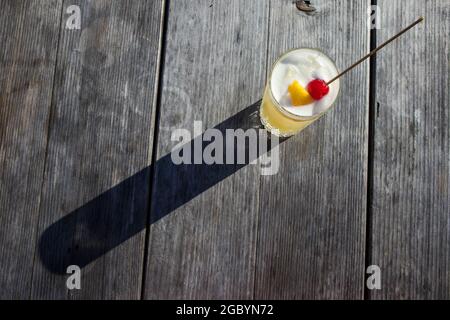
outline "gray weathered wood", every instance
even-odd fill
[[[118,245],[118,239],[125,239],[128,226],[137,222],[145,229],[145,216],[148,212],[148,187],[150,183],[147,173],[134,176],[128,186],[114,189],[102,197],[95,198],[100,194],[149,165],[151,157],[154,125],[154,114],[160,46],[163,1],[145,1],[71,0],[64,2],[63,11],[70,5],[79,5],[82,17],[81,30],[66,30],[65,22],[69,15],[64,13],[63,19],[56,74],[48,153],[43,188],[42,206],[39,220],[40,252],[36,255],[33,279],[33,298],[135,298],[139,298],[142,278],[144,243],[144,231],[82,268],[82,289],[68,292],[66,282],[67,275],[55,274],[50,271],[63,271],[67,264],[78,264],[93,251]],[[63,217],[71,217],[54,226],[50,226]],[[82,206],[95,197],[93,205]]]
[[[6,0],[1,2],[0,21],[0,199],[0,299],[24,299],[30,296],[32,270],[41,188],[42,184],[50,107],[61,9],[61,1],[40,1],[20,1]]]
[[[255,288],[255,298],[261,298],[362,299],[363,295],[367,175],[368,103],[369,68],[367,62],[342,78],[340,96],[333,110],[301,133],[280,146],[280,170],[276,176],[261,176],[260,203]],[[368,1],[311,1],[317,10],[313,16],[297,11],[292,1],[271,2],[269,56],[270,64],[286,50],[297,47],[319,48],[333,59],[341,71],[369,51],[369,36],[366,25]]]
[[[283,52],[294,47],[318,47],[331,57],[341,70],[369,50],[369,34],[366,26],[368,1],[311,1],[318,11],[311,15],[297,11],[292,0],[170,1],[157,153],[154,181],[150,183],[152,151],[164,1],[51,0],[29,1],[2,0],[0,15],[0,264],[0,298],[135,298],[139,298],[145,266],[145,298],[363,298],[367,189],[372,193],[366,261],[381,267],[382,290],[368,292],[370,298],[450,298],[449,214],[450,162],[449,62],[450,6],[448,1],[379,0],[383,28],[376,33],[379,43],[422,15],[426,22],[379,53],[376,66],[374,135],[373,185],[368,186],[368,62],[341,79],[341,94],[334,110],[299,135],[281,144],[279,174],[262,177],[258,166],[233,167],[175,166],[170,161],[171,134],[175,128],[192,129],[194,119],[203,121],[203,127],[235,128],[252,116],[256,106],[247,107],[260,99],[270,64]],[[82,290],[68,292],[64,271],[68,264],[82,264]],[[82,30],[66,30],[67,6],[80,5],[82,16]],[[150,197],[152,204],[147,253],[144,236]]]
[[[214,127],[261,98],[265,77],[268,18],[268,1],[188,1],[170,1],[161,109],[160,131],[158,141],[158,165],[156,169],[152,203],[152,216],[161,219],[151,224],[145,290],[145,297],[150,299],[171,298],[249,298],[253,297],[257,216],[259,197],[258,185],[259,169],[255,166],[248,166],[231,177],[215,185],[215,179],[222,174],[217,167],[198,169],[202,176],[196,176],[194,166],[186,166],[186,171],[171,167],[169,160],[164,157],[176,143],[171,141],[171,134],[175,128],[184,128],[192,131],[194,119],[203,121],[204,129]],[[175,211],[173,203],[184,203],[180,199],[198,189],[204,192]],[[210,179],[208,170],[213,170],[212,187],[208,189],[199,185]]]
[[[377,56],[376,81],[376,102],[378,106],[375,119],[372,232],[370,263],[381,267],[381,290],[370,292],[370,298],[379,299],[450,299],[450,199],[449,189],[450,173],[450,154],[449,69],[450,1],[392,1],[378,0],[382,15],[382,28],[376,32],[379,43],[423,15],[426,20]]]

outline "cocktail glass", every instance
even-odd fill
[[[313,54],[327,62],[328,68],[333,68],[328,72],[329,79],[321,79],[327,81],[338,74],[337,68],[332,60],[322,52],[316,49],[302,48],[291,50],[280,56],[273,66],[268,80],[266,86],[260,109],[260,118],[262,123],[266,129],[273,134],[280,137],[287,137],[292,136],[300,132],[325,114],[333,105],[339,93],[339,80],[334,81],[330,86],[330,94],[332,95],[327,101],[326,105],[322,104],[320,108],[312,108],[312,112],[308,115],[299,115],[288,111],[288,108],[275,98],[273,92],[274,80],[272,77],[274,71],[280,63],[285,63],[296,56],[306,53]],[[302,105],[297,108],[303,108]],[[312,75],[306,75],[310,77]]]

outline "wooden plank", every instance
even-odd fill
[[[159,1],[107,1],[69,0],[64,2],[64,13],[70,5],[78,5],[81,10],[82,23],[81,30],[67,30],[63,19],[56,75],[56,89],[53,102],[53,115],[50,125],[50,141],[43,190],[42,208],[39,227],[40,243],[40,253],[36,258],[33,281],[33,298],[86,299],[140,298],[145,240],[143,231],[126,242],[128,229],[135,225],[145,226],[148,205],[150,180],[146,170],[139,171],[150,164],[154,129],[155,106],[163,3]],[[83,265],[88,262],[92,262],[81,270],[81,290],[68,291],[66,287],[66,273],[58,274],[51,271],[64,272],[68,264]],[[110,188],[129,176],[133,176],[117,188]],[[109,189],[107,193],[100,197],[96,196]],[[90,205],[82,206],[94,198]],[[117,246],[113,251],[105,250]],[[99,257],[99,252],[107,254]]]
[[[231,177],[223,179],[238,169],[229,167],[192,165],[177,167],[170,164],[170,150],[177,143],[171,142],[171,133],[178,128],[193,130],[194,120],[203,121],[203,129],[210,128],[221,122],[223,128],[237,126],[252,108],[245,108],[260,99],[265,82],[268,16],[268,1],[190,1],[170,1],[170,3],[161,107],[161,115],[157,154],[159,159],[156,167],[152,203],[152,223],[149,235],[148,268],[146,273],[145,298],[153,299],[170,298],[249,298],[253,296],[256,230],[259,196],[258,185],[259,167],[247,166]],[[185,186],[185,191],[179,189],[180,185]]]
[[[255,291],[255,298],[296,299],[363,299],[367,175],[368,103],[369,67],[367,62],[341,79],[341,92],[334,109],[300,134],[280,146],[280,169],[278,175],[261,177],[260,203]],[[312,1],[317,10],[313,16],[298,11],[292,1],[285,1],[271,6],[270,27],[269,62],[273,61],[286,50],[297,47],[319,48],[335,60],[338,68],[342,70],[369,50],[369,35],[366,24],[369,1]]]
[[[370,297],[376,299],[450,299],[450,196],[449,191],[450,171],[450,132],[449,91],[450,85],[449,66],[450,1],[392,1],[378,0],[382,15],[382,28],[376,32],[379,41],[385,39],[421,16],[425,16],[425,21],[377,57],[376,91],[377,113],[375,120],[372,225],[372,252],[369,263],[381,266],[381,290],[370,291]]]
[[[47,141],[49,116],[61,10],[61,0],[11,1],[2,1],[0,13],[0,41],[2,48],[0,52],[0,226],[0,299],[24,299],[29,298],[31,287],[31,280],[37,223]]]

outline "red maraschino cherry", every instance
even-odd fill
[[[315,79],[311,81],[310,81],[306,88],[311,97],[315,100],[319,100],[329,93],[329,87],[325,81],[320,79]]]

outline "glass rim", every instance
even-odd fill
[[[315,115],[309,116],[300,116],[292,113],[287,110],[282,106],[280,104],[274,96],[272,90],[271,80],[272,78],[272,74],[276,66],[280,61],[283,58],[294,51],[306,49],[307,50],[311,50],[316,51],[322,54],[330,60],[339,74],[339,71],[334,60],[333,60],[325,53],[321,50],[317,48],[305,47],[300,47],[296,48],[293,48],[287,51],[280,55],[272,65],[271,69],[267,83],[269,94],[272,101],[278,110],[286,116],[294,120],[300,121],[311,120],[319,117],[323,115],[329,111],[332,107],[338,98],[340,94],[340,85],[336,97],[329,107],[325,110]]]

